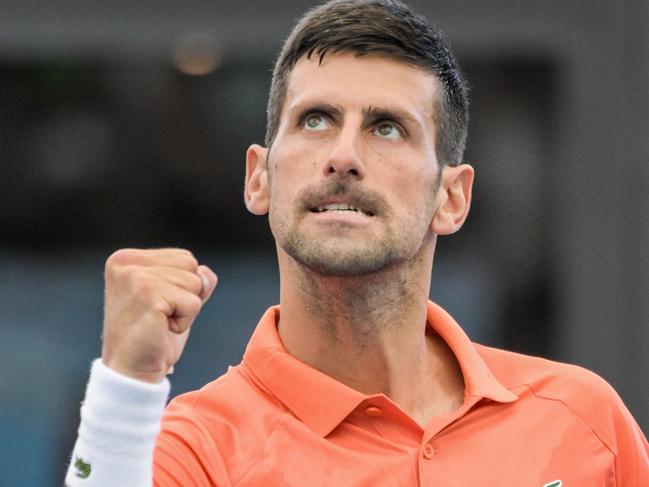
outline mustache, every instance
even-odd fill
[[[353,206],[361,209],[374,215],[383,214],[388,212],[388,206],[382,196],[377,192],[363,187],[359,184],[355,182],[337,181],[331,181],[324,184],[312,185],[307,187],[300,191],[297,198],[298,203],[304,211],[309,211],[331,198],[344,198],[345,202]]]

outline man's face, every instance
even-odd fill
[[[269,185],[269,221],[278,247],[299,263],[319,273],[337,276],[365,275],[414,257],[425,242],[433,238],[430,226],[436,209],[435,196],[438,186],[439,168],[435,153],[435,129],[433,115],[438,86],[434,76],[393,59],[371,55],[358,57],[353,54],[327,54],[322,64],[302,57],[292,71],[277,135],[267,157]]]

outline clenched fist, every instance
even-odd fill
[[[155,383],[160,381],[180,357],[187,340],[192,323],[216,286],[217,276],[207,267],[199,264],[191,252],[181,249],[157,249],[153,250],[121,249],[108,258],[105,269],[105,300],[102,360],[109,367],[123,374],[137,379]]]

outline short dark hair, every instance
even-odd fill
[[[315,53],[321,63],[326,53],[352,52],[359,56],[370,54],[379,54],[389,56],[434,74],[439,82],[440,92],[436,105],[435,115],[437,131],[436,154],[441,165],[457,165],[462,161],[468,126],[468,98],[466,85],[456,60],[439,32],[434,31],[424,17],[416,14],[399,0],[333,0],[308,11],[296,25],[285,42],[274,68],[267,110],[267,128],[265,144],[270,147],[277,134],[282,107],[286,97],[288,81],[291,71],[303,55],[310,59]]]

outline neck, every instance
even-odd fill
[[[278,332],[287,351],[300,360],[364,394],[384,393],[421,424],[426,423],[432,414],[453,410],[460,406],[463,389],[461,373],[454,357],[442,340],[426,326],[426,317],[432,255],[419,255],[410,261],[367,276],[353,277],[335,277],[318,274],[298,264],[280,250],[281,294],[281,315]]]

